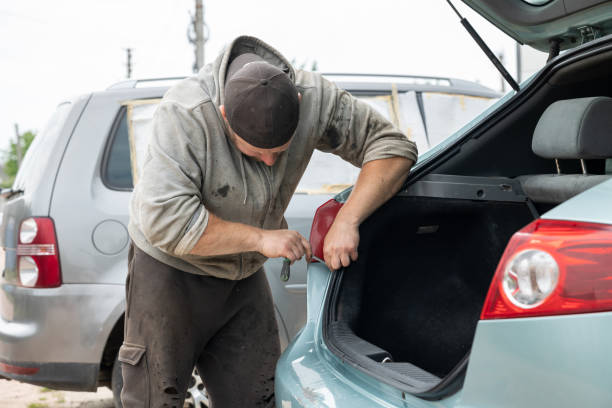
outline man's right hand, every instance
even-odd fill
[[[296,231],[288,230],[263,230],[262,233],[258,252],[269,258],[283,257],[289,259],[292,263],[300,259],[305,255],[308,262],[310,261],[312,254],[311,248],[309,242],[300,234]]]

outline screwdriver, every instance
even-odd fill
[[[290,269],[291,261],[287,258],[283,258],[283,265],[281,270],[280,277],[281,281],[286,282],[289,280],[290,276]],[[317,261],[322,263],[325,264],[324,260],[312,254],[311,261]]]
[[[289,280],[290,276],[290,268],[291,262],[288,258],[284,258],[283,263],[282,270],[281,268],[280,278],[282,282],[286,282]]]

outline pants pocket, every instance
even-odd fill
[[[150,393],[148,368],[146,350],[144,346],[123,343],[119,351],[118,359],[122,364],[123,388],[121,392],[121,400],[124,408],[149,408]]]

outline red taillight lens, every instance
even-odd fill
[[[612,226],[600,224],[567,221],[538,219],[514,234],[503,255],[496,271],[483,308],[481,319],[494,319],[586,313],[612,310]]]
[[[61,275],[56,235],[53,220],[46,217],[32,217],[21,222],[19,233],[19,242],[17,246],[17,265],[20,284],[27,287],[46,288],[56,287],[61,285]]]
[[[316,212],[314,217],[310,235],[310,242],[313,253],[313,255],[321,259],[324,259],[323,251],[324,239],[336,216],[343,204],[333,199],[331,199],[319,207]]]

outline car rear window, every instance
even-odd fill
[[[38,132],[27,152],[17,174],[13,185],[13,189],[22,189],[26,191],[36,188],[47,174],[47,164],[54,150],[50,147],[56,144],[72,106],[71,102],[65,102],[57,106],[56,110],[47,122],[42,131]]]
[[[102,174],[104,183],[110,188],[120,190],[133,190],[133,183],[130,159],[130,152],[127,113],[127,108],[122,108],[111,132],[107,153],[104,161]]]

